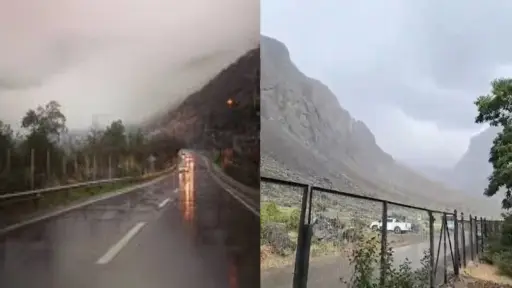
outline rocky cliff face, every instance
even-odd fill
[[[342,108],[337,98],[330,89],[317,80],[309,78],[295,67],[285,46],[277,40],[262,36],[261,43],[262,58],[261,73],[262,112],[261,117],[261,144],[262,156],[261,173],[270,176],[312,182],[318,185],[331,186],[340,190],[376,196],[382,198],[440,209],[444,207],[451,209],[455,208],[467,210],[479,209],[473,199],[468,199],[468,204],[456,204],[466,197],[458,191],[448,189],[443,185],[423,177],[397,162],[377,145],[373,134],[363,122],[353,119],[348,111]]]
[[[451,185],[463,190],[472,195],[483,195],[483,191],[487,186],[488,182],[487,178],[492,172],[492,165],[488,162],[489,156],[489,151],[492,145],[493,141],[500,129],[495,127],[490,127],[481,133],[474,136],[471,140],[467,151],[456,164],[451,172],[451,176],[448,180]]]
[[[471,195],[481,197],[488,183],[487,177],[492,173],[492,166],[488,161],[489,155],[489,151],[492,145],[493,141],[500,129],[495,127],[490,127],[471,138],[468,149],[454,166],[449,168],[425,167],[414,167],[415,169],[431,179],[442,182],[451,187],[462,191],[467,195]],[[494,197],[498,200],[499,197]]]

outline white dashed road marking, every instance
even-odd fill
[[[95,263],[100,265],[107,264],[111,261],[113,260],[113,259],[128,243],[146,224],[146,222],[139,222],[126,234],[99,259],[99,260]]]
[[[171,199],[167,198],[161,202],[158,206],[159,209],[163,208],[170,200]]]

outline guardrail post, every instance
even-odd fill
[[[382,216],[381,220],[382,224],[381,229],[381,249],[380,270],[380,287],[384,287],[385,283],[387,268],[387,226],[388,208],[388,204],[385,200],[382,204],[383,204],[382,209]]]
[[[457,211],[455,208],[454,213],[453,219],[454,225],[454,247],[455,253],[454,258],[454,272],[455,276],[459,276],[460,261],[460,257],[458,231],[458,224]]]
[[[465,213],[461,212],[462,234],[462,239],[461,237],[462,243],[462,263],[464,268],[465,268],[467,264],[466,257],[466,253],[465,228],[464,214]]]
[[[430,269],[429,273],[430,277],[430,288],[434,288],[435,287],[434,256],[434,219],[432,211],[428,211],[429,219],[429,235],[430,247],[429,251],[430,257]]]

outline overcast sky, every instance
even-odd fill
[[[512,40],[507,36],[512,25],[512,2],[467,0],[441,1],[430,0],[354,1],[327,0],[321,1],[290,0],[262,0],[262,33],[284,42],[289,49],[292,59],[303,72],[322,81],[334,91],[343,107],[349,110],[355,118],[363,120],[374,133],[380,146],[398,159],[423,165],[450,166],[465,152],[471,136],[483,128],[474,124],[476,109],[473,103],[477,96],[488,92],[491,80],[496,77],[512,76]]]
[[[259,38],[259,0],[199,0],[177,1],[151,0],[105,0],[0,0],[0,119],[17,126],[25,111],[52,100],[60,102],[67,117],[69,128],[87,128],[95,119],[101,123],[119,118],[129,122],[137,122],[174,103],[180,102],[184,97],[195,90],[249,49],[257,45]]]

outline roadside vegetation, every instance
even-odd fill
[[[162,136],[149,137],[139,128],[126,127],[121,120],[114,121],[105,128],[91,127],[89,131],[77,134],[73,131],[69,132],[66,123],[66,117],[61,111],[61,106],[56,101],[51,101],[45,105],[28,110],[20,122],[22,128],[18,131],[13,131],[12,127],[0,120],[0,194],[16,192],[101,179],[140,175],[152,169],[160,170],[168,166],[178,150],[183,148],[183,144],[178,140],[168,136]],[[147,159],[152,155],[156,160],[150,165]]]
[[[69,132],[66,126],[66,118],[57,102],[51,101],[45,105],[29,110],[21,120],[21,130],[14,132],[11,126],[0,121],[0,194],[5,194],[103,179],[130,177],[117,182],[79,188],[74,188],[56,193],[44,193],[0,200],[0,226],[6,226],[54,208],[79,201],[153,179],[160,174],[154,172],[165,170],[173,164],[177,153],[184,145],[178,140],[164,135],[149,137],[141,129],[126,127],[121,120],[114,121],[104,128],[91,127],[89,131],[80,133]]]
[[[330,213],[329,208],[323,207],[326,209],[320,211],[314,210],[312,217],[314,222],[310,256],[310,261],[340,257],[348,259],[359,243],[359,239],[363,237],[376,237],[380,235],[378,231],[374,231],[369,227],[370,219],[355,216],[349,217],[340,213]],[[300,214],[298,206],[292,207],[278,204],[275,200],[262,200],[260,208],[261,254],[261,269],[284,267],[293,265],[294,261]],[[388,246],[393,247],[399,246],[413,240],[421,241],[421,234],[417,233],[411,234],[394,234],[391,230],[388,234]],[[403,219],[404,217],[395,213],[391,214]]]
[[[381,258],[379,237],[372,235],[362,235],[359,236],[349,257],[350,264],[353,268],[352,276],[348,279],[342,279],[340,280],[350,288],[372,288],[376,287],[393,288],[424,288],[429,287],[430,273],[431,269],[430,262],[430,251],[425,249],[423,258],[421,260],[421,267],[415,270],[411,268],[411,262],[407,259],[398,265],[394,261],[392,248],[390,246],[385,256],[384,275],[384,285],[380,286],[380,258]]]
[[[496,266],[498,270],[499,274],[512,278],[512,214],[508,213],[504,215],[504,220],[502,228],[501,233],[495,233],[490,235],[486,240],[487,241],[482,259],[486,263]]]
[[[512,206],[512,167],[510,164],[512,160],[512,115],[512,78],[499,78],[491,82],[491,91],[487,95],[479,96],[475,102],[478,112],[475,123],[484,123],[496,127],[500,130],[494,140],[489,155],[489,161],[492,165],[493,170],[489,178],[488,185],[483,194],[491,198],[497,194],[504,195],[502,202],[502,208],[508,211]],[[503,214],[504,221],[499,234],[490,235],[486,245],[483,260],[488,263],[495,266],[500,274],[508,277],[512,277],[512,214],[508,212]]]

